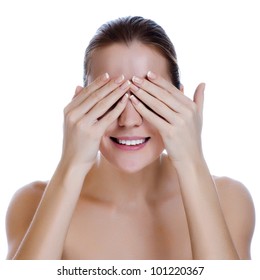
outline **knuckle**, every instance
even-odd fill
[[[92,99],[94,104],[95,104],[99,103],[102,98],[101,94],[98,92],[93,94],[92,93],[91,99]]]
[[[179,127],[183,127],[186,126],[186,120],[182,117],[178,117],[177,122]]]
[[[66,116],[69,111],[69,109],[67,105],[63,110],[63,115]]]
[[[76,122],[76,118],[72,111],[68,111],[70,112],[66,112],[65,117],[65,122],[72,125]]]
[[[77,130],[82,132],[83,131],[87,133],[88,132],[90,131],[86,129],[86,125],[85,124],[84,119],[82,119],[77,122],[75,124]]]
[[[69,112],[70,110],[70,104],[66,105],[67,106],[63,109],[63,113],[65,117]]]
[[[196,104],[192,103],[187,109],[186,112],[186,116],[188,119],[192,119],[196,116],[197,112],[197,108]]]

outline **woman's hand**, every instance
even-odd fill
[[[190,237],[193,259],[239,259],[238,254],[227,225],[221,206],[215,184],[203,156],[201,144],[202,115],[203,111],[204,92],[205,84],[200,84],[196,89],[193,100],[191,100],[169,82],[153,73],[149,72],[146,79],[142,79],[135,77],[133,79],[135,86],[131,86],[131,90],[137,98],[131,96],[130,98],[137,111],[148,121],[156,127],[162,136],[168,155],[177,171],[183,204],[185,211]],[[145,107],[149,106],[151,110]]]
[[[124,109],[126,105],[128,97],[125,94],[129,89],[131,82],[125,80],[123,75],[115,79],[110,79],[107,73],[100,76],[85,88],[77,87],[75,95],[72,101],[68,104],[64,110],[64,135],[62,156],[62,160],[71,161],[75,164],[87,164],[92,166],[96,158],[98,152],[101,139],[108,126],[117,119]],[[121,99],[112,110],[111,107],[120,99]]]
[[[204,92],[205,85],[200,83],[195,92],[193,101],[187,97],[170,82],[149,71],[147,75],[147,79],[137,77],[133,77],[133,81],[134,85],[131,86],[131,90],[134,94],[130,98],[135,108],[143,117],[157,128],[163,139],[168,155],[174,164],[185,163],[195,161],[199,158],[203,157],[201,143],[201,137],[203,110]],[[147,106],[151,109],[150,111]]]
[[[121,113],[124,109],[127,103],[127,96],[123,95],[129,90],[130,82],[125,80],[122,75],[116,79],[110,79],[107,73],[98,78],[85,88],[77,87],[75,96],[72,101],[68,104],[64,110],[65,117],[64,122],[64,136],[62,156],[58,166],[48,184],[44,186],[32,186],[26,191],[27,199],[29,190],[39,189],[38,195],[33,198],[40,196],[39,202],[33,205],[28,208],[27,203],[20,202],[19,209],[16,206],[15,210],[21,211],[21,205],[23,205],[24,217],[20,216],[16,225],[20,226],[20,232],[15,236],[12,232],[12,244],[14,244],[10,256],[15,259],[62,259],[67,233],[70,227],[75,208],[78,202],[84,182],[86,174],[89,170],[95,161],[101,139],[106,129]],[[13,215],[17,216],[17,211],[13,211]]]

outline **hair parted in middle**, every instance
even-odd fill
[[[173,85],[180,89],[180,80],[179,69],[177,61],[177,57],[174,46],[166,33],[162,27],[152,20],[138,16],[130,17],[119,18],[108,22],[102,25],[91,40],[85,52],[84,63],[84,86],[87,86],[87,77],[91,70],[91,64],[93,63],[91,60],[92,55],[95,50],[103,47],[117,43],[122,43],[128,45],[135,41],[138,41],[146,45],[155,47],[168,61],[169,68],[169,72]]]

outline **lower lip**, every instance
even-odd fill
[[[141,149],[145,147],[145,146],[148,142],[150,139],[145,142],[141,144],[133,145],[127,145],[119,144],[111,140],[114,145],[118,148],[125,151],[136,151]]]

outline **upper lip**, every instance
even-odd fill
[[[115,138],[119,140],[140,140],[149,138],[151,137],[137,136],[123,136],[117,137],[111,136],[111,138]]]

